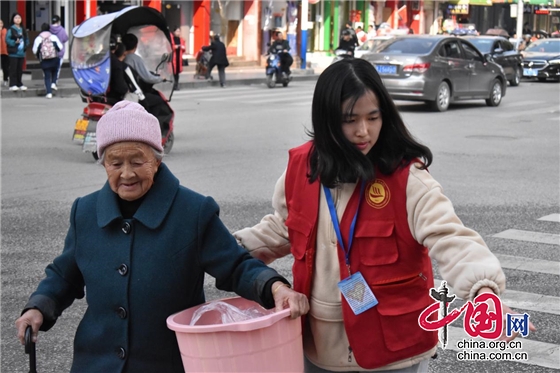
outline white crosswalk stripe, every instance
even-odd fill
[[[298,87],[297,92],[289,87],[287,88],[279,88],[271,89],[261,86],[249,86],[235,87],[224,89],[214,88],[191,90],[184,90],[174,93],[174,98],[180,100],[186,99],[190,101],[203,102],[223,102],[238,103],[246,105],[251,105],[276,104],[300,106],[311,106],[313,92],[314,86],[314,82],[301,82],[302,86]]]
[[[526,241],[548,244],[553,245],[560,245],[560,235],[558,234],[545,233],[528,231],[512,229],[507,230],[494,235],[493,237],[503,238],[515,240]]]
[[[560,262],[556,262],[537,259],[531,258],[514,256],[502,254],[496,254],[496,256],[500,261],[503,268],[514,269],[546,274],[559,275],[560,273]]]
[[[545,216],[538,219],[538,220],[543,221],[559,222],[560,224],[560,214],[552,214]]]

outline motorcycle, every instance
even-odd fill
[[[81,144],[83,152],[90,152],[97,161],[96,126],[98,121],[112,106],[107,101],[106,94],[109,88],[110,76],[110,51],[109,44],[112,35],[119,37],[131,32],[138,37],[138,44],[136,53],[142,57],[146,66],[155,74],[162,77],[164,81],[153,86],[142,85],[130,68],[125,69],[131,92],[137,101],[158,118],[162,131],[162,143],[165,155],[171,151],[174,141],[174,112],[169,104],[173,93],[173,80],[171,36],[164,17],[160,12],[150,7],[130,6],[118,12],[93,17],[86,20],[72,30],[73,37],[70,47],[70,63],[74,79],[80,89],[82,101],[87,104],[84,108],[80,118],[76,121],[72,140]],[[162,100],[161,108],[157,108],[157,113],[149,110],[147,95],[158,95]]]
[[[292,79],[291,75],[282,72],[281,65],[281,59],[279,53],[270,53],[267,58],[266,73],[267,86],[270,88],[274,88],[277,83],[281,83],[283,87],[287,87],[289,83]]]

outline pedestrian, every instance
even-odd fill
[[[525,35],[531,35],[532,33],[531,27],[529,26],[529,22],[525,22],[522,29],[522,33]]]
[[[173,53],[173,63],[174,85],[174,90],[179,90],[179,85],[178,85],[180,74],[183,70],[183,54],[186,50],[185,42],[181,35],[181,31],[180,27],[175,27],[173,31],[172,43]],[[188,66],[188,60],[184,60],[187,61],[186,66]]]
[[[357,26],[356,31],[355,29],[357,39],[360,46],[366,41],[368,37],[366,33],[362,28],[361,26]]]
[[[20,90],[24,91],[28,88],[22,83],[23,67],[26,49],[29,45],[29,40],[27,31],[22,22],[22,16],[18,13],[14,13],[11,18],[11,24],[6,34],[6,38],[7,50],[9,55],[10,83],[9,82],[11,92]]]
[[[206,79],[210,78],[213,67],[217,65],[219,76],[219,81],[222,88],[226,86],[225,68],[229,66],[229,62],[227,58],[226,49],[224,43],[220,41],[220,35],[214,35],[210,45],[201,48],[205,51],[211,50],[212,56],[210,59]]]
[[[357,39],[356,32],[352,26],[352,21],[350,20],[346,22],[344,26],[340,31],[339,40],[342,39],[343,34],[345,30],[348,30],[351,34],[352,39],[356,46],[360,45],[359,44],[358,37]]]
[[[368,40],[371,40],[377,36],[377,32],[374,25],[369,25],[368,33],[367,36]]]
[[[41,32],[35,39],[32,49],[33,53],[37,56],[40,62],[41,69],[43,70],[44,80],[47,93],[45,97],[48,99],[52,99],[52,90],[56,89],[57,77],[58,71],[60,67],[60,59],[58,56],[58,51],[63,47],[58,37],[50,32],[50,27],[48,23],[43,23],[41,27]]]
[[[276,184],[273,196],[274,213],[266,216],[256,226],[233,233],[238,241],[255,257],[267,263],[291,253],[294,259],[292,268],[295,290],[304,293],[310,301],[310,311],[303,324],[303,340],[306,373],[375,370],[397,372],[427,372],[429,359],[437,352],[437,333],[423,330],[418,323],[420,312],[434,302],[428,292],[434,287],[431,258],[438,262],[441,275],[462,299],[471,300],[478,294],[489,292],[499,295],[505,290],[505,277],[498,260],[487,247],[480,235],[462,224],[440,186],[426,169],[432,162],[432,151],[412,137],[375,68],[364,59],[344,59],[328,67],[318,78],[313,96],[311,141],[290,150],[287,168]],[[504,312],[512,312],[507,306],[502,305]]]
[[[219,218],[219,208],[215,201],[182,186],[162,160],[163,151],[158,120],[137,103],[122,101],[111,108],[97,123],[97,148],[101,163],[107,174],[107,182],[100,190],[76,200],[72,206],[69,229],[63,251],[46,269],[46,275],[30,298],[16,324],[18,339],[24,344],[24,333],[28,325],[32,326],[32,339],[36,342],[38,330],[47,331],[54,325],[61,313],[77,299],[87,296],[88,307],[76,332],[71,372],[150,372],[183,373],[184,369],[175,334],[165,326],[169,315],[206,302],[203,288],[205,271],[216,278],[216,286],[222,290],[233,291],[246,298],[256,301],[266,308],[274,308],[278,311],[289,307],[293,319],[308,311],[307,298],[289,288],[287,280],[242,249]]]
[[[5,28],[2,20],[0,20],[0,46],[1,66],[3,77],[3,85],[8,87],[9,71],[9,57],[7,49],[6,41],[6,37],[7,29]]]
[[[66,44],[69,39],[67,33],[65,29],[61,24],[61,18],[57,15],[52,16],[52,23],[50,27],[50,32],[58,37],[63,46],[61,50],[58,52],[59,62],[59,68],[57,71],[57,77],[56,81],[58,81],[62,67],[65,51]],[[57,90],[56,84],[53,84],[52,89]]]

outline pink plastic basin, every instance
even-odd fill
[[[234,323],[222,324],[218,312],[209,312],[200,318],[195,326],[189,325],[195,311],[204,305],[199,305],[167,317],[167,325],[169,329],[175,331],[184,367],[186,372],[272,372],[303,373],[303,354],[300,319],[291,320],[289,308],[277,313],[272,310],[267,315],[253,319]],[[219,300],[237,307],[242,310],[252,307],[260,307],[257,303],[240,297]]]

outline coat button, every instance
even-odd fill
[[[128,272],[128,267],[127,265],[123,263],[118,268],[118,272],[121,276],[125,276]]]
[[[123,233],[128,234],[131,232],[131,228],[132,228],[130,223],[129,222],[125,222],[122,226],[122,229]]]
[[[120,306],[117,310],[117,312],[118,316],[122,319],[125,319],[127,316],[127,312],[125,308],[121,307]]]
[[[117,347],[117,355],[119,358],[124,360],[126,357],[126,351],[123,347],[119,347],[118,349]]]

